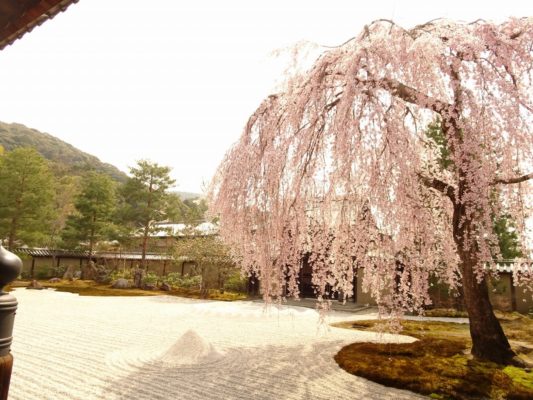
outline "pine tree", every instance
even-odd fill
[[[54,181],[45,159],[34,150],[29,148],[18,148],[5,154],[0,159],[0,186],[2,190],[0,197],[0,237],[7,238],[7,246],[11,249],[20,244],[33,245],[41,244],[49,231],[49,223],[54,201]]]
[[[134,233],[140,233],[142,239],[141,246],[142,251],[141,264],[141,268],[146,269],[146,255],[150,233],[154,231],[156,224],[167,220],[170,214],[170,207],[171,203],[168,191],[176,182],[170,177],[170,168],[165,166],[161,166],[154,162],[144,160],[140,160],[135,167],[130,167],[130,172],[131,176],[125,184],[122,191],[124,199],[124,208],[122,212],[122,220],[126,223],[130,225]]]
[[[74,204],[75,208],[75,213],[68,217],[63,235],[65,241],[75,245],[82,243],[88,248],[89,254],[90,261],[97,241],[106,238],[109,234],[111,228],[113,215],[116,203],[116,193],[114,181],[108,176],[104,174],[95,172],[89,172],[82,181],[80,193],[77,196]]]

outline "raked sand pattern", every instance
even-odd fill
[[[316,311],[299,307],[272,308],[266,312],[262,304],[247,302],[223,302],[191,300],[167,296],[145,297],[85,297],[48,290],[38,291],[19,289],[14,292],[19,301],[12,349],[15,359],[10,394],[12,400],[160,399],[247,399],[260,400],[275,399],[406,399],[418,397],[411,393],[388,388],[351,375],[339,368],[332,357],[343,345],[356,341],[370,340],[409,341],[405,336],[379,336],[373,333],[352,331],[319,325]],[[347,313],[330,313],[328,323],[355,318]]]

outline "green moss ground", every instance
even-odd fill
[[[335,357],[338,364],[348,372],[388,386],[405,389],[439,399],[533,399],[533,374],[530,370],[474,360],[470,355],[471,343],[467,324],[421,321],[404,321],[402,334],[413,336],[420,340],[407,344],[354,343],[343,348]],[[521,358],[529,362],[533,361],[533,319],[519,314],[500,315],[500,320],[513,348]],[[359,321],[355,322],[336,324],[337,327],[364,330],[378,330],[378,321]]]
[[[450,308],[436,308],[434,309],[430,309],[425,311],[425,316],[430,317],[441,317],[462,318],[467,318],[469,314],[465,311],[458,310]]]

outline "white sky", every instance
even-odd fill
[[[440,17],[471,21],[479,18],[500,21],[509,16],[533,16],[533,2],[525,0],[487,1],[393,1],[303,0],[233,1],[197,0],[193,1],[155,0],[150,2],[134,0],[81,0],[66,11],[33,31],[0,53],[0,121],[20,123],[51,134],[126,171],[137,159],[146,158],[172,167],[178,190],[200,192],[203,182],[208,182],[227,149],[237,140],[248,117],[273,88],[283,71],[282,62],[271,55],[273,51],[304,40],[326,45],[337,45],[356,35],[366,23],[379,18],[393,19],[406,27]]]

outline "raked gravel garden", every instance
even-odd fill
[[[168,296],[130,297],[88,297],[50,290],[37,291],[17,289],[13,293],[19,301],[12,350],[15,359],[10,392],[11,400],[80,399],[258,399],[407,399],[420,397],[412,393],[385,387],[347,373],[338,366],[333,358],[342,346],[357,341],[388,341],[397,343],[413,340],[409,337],[357,331],[331,327],[330,323],[348,320],[372,318],[371,314],[357,315],[341,312],[330,312],[325,323],[320,324],[317,312],[313,309],[290,306],[264,308],[264,304],[248,301],[226,302],[188,299]]]

